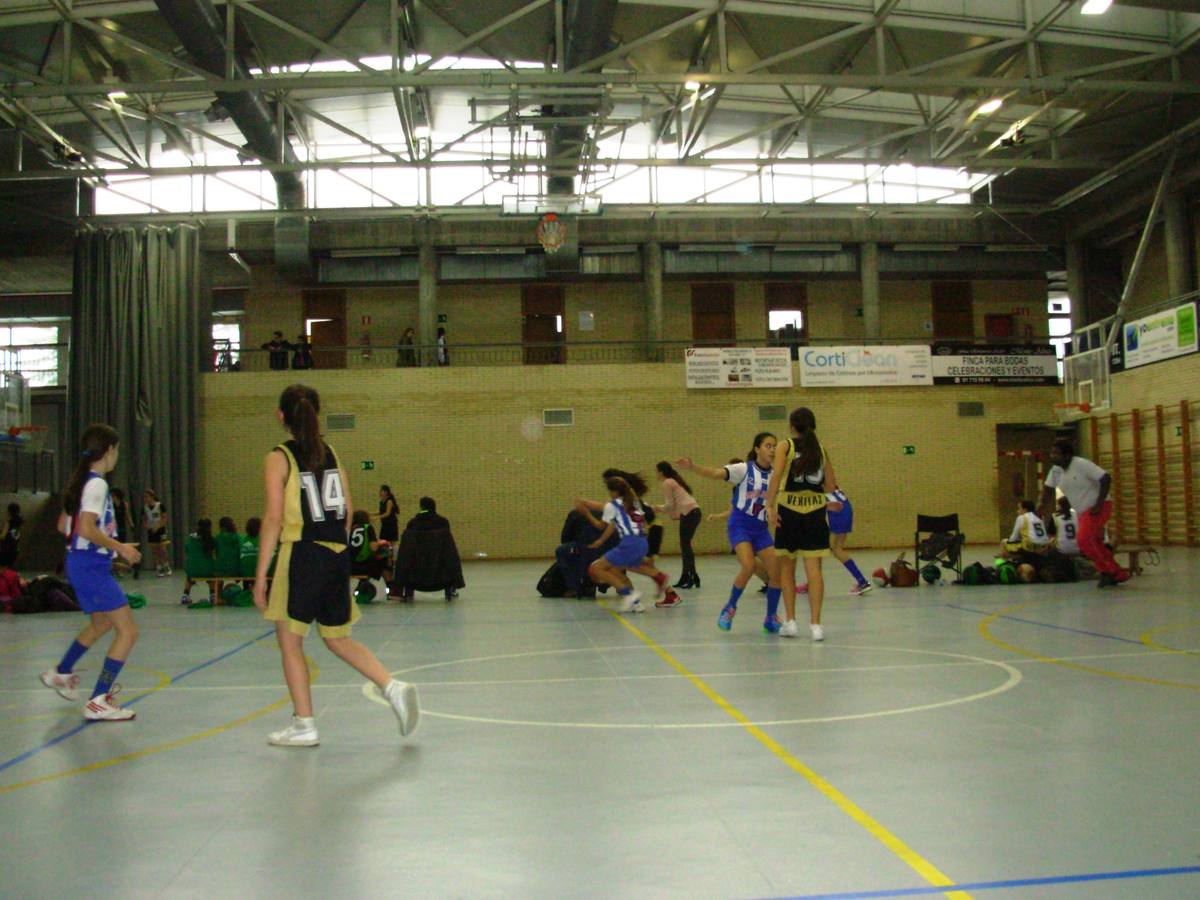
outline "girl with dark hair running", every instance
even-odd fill
[[[316,746],[319,741],[313,713],[309,675],[302,642],[315,618],[323,641],[332,652],[376,685],[396,714],[402,737],[414,733],[420,719],[416,686],[393,679],[371,651],[350,637],[351,627],[360,614],[350,595],[351,556],[346,542],[353,512],[346,474],[332,448],[324,442],[319,431],[319,396],[313,388],[297,384],[283,390],[276,413],[289,438],[268,453],[264,463],[266,496],[254,590],[254,603],[275,624],[285,677],[295,712],[290,725],[269,735],[269,743],[281,746]],[[279,551],[268,603],[266,579],[278,543]]]
[[[739,564],[739,571],[734,580],[729,599],[720,612],[717,625],[721,630],[729,631],[742,593],[756,570],[756,556],[768,575],[767,608],[763,629],[770,633],[778,633],[780,628],[777,613],[780,591],[774,546],[767,526],[765,500],[772,472],[771,467],[776,450],[776,437],[767,431],[755,435],[752,447],[745,461],[720,467],[700,466],[685,456],[674,463],[678,468],[693,471],[704,477],[731,482],[733,486],[727,529],[728,540]]]
[[[641,505],[646,528],[645,535],[647,539],[647,553],[641,564],[630,570],[649,578],[656,583],[656,608],[673,608],[682,605],[682,599],[669,584],[669,577],[655,566],[655,557],[659,554],[662,538],[662,527],[654,525],[655,517],[653,506],[648,506],[643,499],[649,488],[642,474],[609,467],[601,474],[606,483],[610,478],[620,478],[628,484]],[[594,501],[585,501],[594,513],[603,510],[604,504]]]
[[[93,423],[82,434],[80,459],[63,494],[64,510],[71,520],[65,571],[81,607],[92,619],[78,635],[58,665],[41,675],[42,683],[69,701],[77,700],[78,675],[73,673],[74,665],[98,639],[110,630],[116,631],[90,699],[83,710],[84,718],[93,721],[124,721],[134,719],[135,712],[118,706],[114,699],[120,688],[115,682],[139,634],[126,597],[112,575],[112,561],[117,555],[133,566],[142,558],[137,546],[116,541],[117,525],[106,478],[118,461],[118,436],[110,426]]]
[[[661,483],[665,502],[654,506],[656,510],[669,513],[672,518],[679,521],[682,570],[679,581],[673,587],[684,589],[700,587],[701,581],[695,567],[695,558],[691,541],[702,519],[702,512],[687,483],[669,462],[664,460],[656,463],[656,473]]]
[[[775,548],[779,558],[779,577],[783,587],[785,621],[778,634],[785,637],[797,637],[798,629],[795,619],[796,559],[803,557],[807,578],[812,640],[821,641],[824,636],[820,618],[824,589],[821,559],[830,552],[830,531],[826,509],[837,513],[843,506],[832,496],[836,481],[831,463],[817,437],[815,416],[807,407],[797,407],[788,418],[792,438],[778,445],[766,500],[769,524],[775,529]]]
[[[593,582],[602,583],[615,587],[621,599],[620,611],[626,613],[644,613],[640,594],[634,591],[626,573],[630,568],[639,571],[648,569],[655,581],[666,582],[666,576],[645,562],[648,555],[644,509],[633,488],[624,478],[615,476],[605,479],[611,500],[604,505],[601,520],[594,517],[589,500],[576,500],[576,507],[594,527],[602,529],[601,535],[589,547],[596,550],[603,545],[615,531],[620,537],[619,544],[591,564],[588,573]]]

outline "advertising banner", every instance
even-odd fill
[[[685,348],[686,385],[690,389],[708,389],[789,388],[793,386],[793,378],[790,351],[788,347],[766,348]]]
[[[854,346],[802,348],[800,354],[800,380],[803,387],[916,386],[932,385],[930,350],[928,346],[906,346]]]
[[[1197,351],[1197,304],[1194,302],[1147,317],[1125,323],[1123,330],[1124,367],[1128,369]]]
[[[968,343],[940,342],[934,344],[932,350],[932,372],[934,385],[974,384],[1010,386],[1033,385],[1055,385],[1059,383],[1056,354],[1052,345],[998,346],[980,346]]]

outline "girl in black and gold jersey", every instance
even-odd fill
[[[402,736],[410,734],[418,727],[419,709],[415,686],[394,680],[371,651],[350,637],[351,626],[360,614],[350,595],[351,556],[347,546],[348,528],[353,512],[345,471],[319,433],[319,397],[313,388],[294,384],[281,394],[277,415],[289,437],[267,455],[265,462],[266,509],[262,518],[254,595],[254,603],[275,625],[285,676],[295,711],[290,726],[269,735],[269,743],[284,746],[314,746],[319,742],[313,716],[308,668],[303,651],[303,639],[314,619],[328,648],[378,687],[397,715]],[[279,552],[268,602],[266,580],[277,543]]]
[[[766,499],[769,522],[775,530],[775,549],[780,568],[779,577],[783,592],[786,620],[778,631],[781,637],[796,637],[798,632],[795,616],[796,557],[803,557],[808,583],[808,593],[811,615],[811,636],[814,641],[824,640],[820,620],[823,592],[822,558],[830,553],[830,535],[826,510],[842,508],[830,496],[836,485],[833,468],[817,437],[815,417],[809,408],[799,407],[792,411],[789,420],[792,438],[778,444]]]

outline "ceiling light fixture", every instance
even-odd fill
[[[984,115],[989,115],[999,110],[1003,104],[1003,100],[999,98],[995,98],[982,103],[977,109],[977,114]]]
[[[1112,0],[1085,0],[1080,12],[1085,15],[1100,15],[1106,12],[1111,6]]]

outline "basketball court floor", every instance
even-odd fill
[[[833,897],[1172,898],[1200,897],[1200,551],[1175,548],[1128,586],[1101,591],[1093,584],[883,589],[853,599],[844,570],[829,561],[824,643],[762,634],[763,597],[749,589],[729,635],[714,626],[734,569],[731,558],[701,558],[702,590],[687,592],[683,607],[622,617],[593,602],[539,599],[533,589],[545,563],[480,562],[466,567],[467,587],[452,605],[426,594],[413,605],[369,606],[355,633],[400,677],[418,683],[424,712],[419,733],[401,741],[394,718],[314,636],[309,642],[321,747],[273,748],[264,740],[290,713],[271,630],[252,609],[185,610],[177,605],[180,577],[124,583],[147,593],[141,639],[121,680],[137,721],[83,726],[77,708],[39,685],[38,673],[56,661],[83,620],[70,614],[0,619],[0,893],[4,897]],[[82,663],[89,686],[101,660],[94,650]],[[880,552],[860,554],[867,572],[890,557]]]

